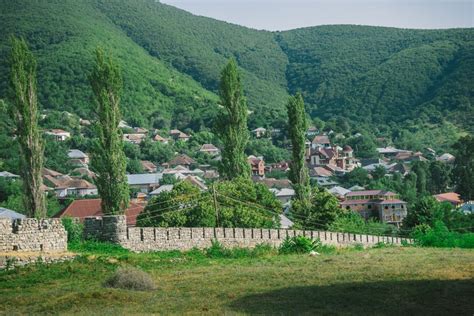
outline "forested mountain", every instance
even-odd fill
[[[92,0],[76,1],[66,0],[16,1],[0,0],[0,99],[6,96],[7,80],[8,34],[24,35],[39,60],[39,86],[40,102],[44,108],[65,109],[88,118],[93,107],[87,76],[91,68],[93,47],[101,45],[112,51],[122,65],[125,82],[123,99],[124,117],[134,125],[199,129],[208,126],[216,112],[219,72],[229,57],[235,57],[242,71],[248,103],[253,112],[250,117],[251,128],[259,125],[281,127],[285,119],[285,105],[289,93],[302,92],[310,115],[346,129],[362,129],[378,135],[400,137],[406,129],[411,134],[441,126],[457,130],[445,120],[472,133],[474,81],[474,29],[434,30],[412,30],[359,26],[321,26],[282,32],[259,31],[195,15],[152,0]]]

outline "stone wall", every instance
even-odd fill
[[[102,217],[85,218],[85,237],[105,241],[109,241],[120,244],[125,248],[135,251],[187,250],[194,248],[205,248],[211,246],[212,239],[216,239],[226,247],[252,247],[264,243],[278,247],[286,237],[302,235],[312,239],[320,239],[323,244],[339,246],[361,244],[365,246],[372,246],[380,242],[401,245],[403,240],[409,243],[413,241],[404,238],[343,233],[320,231],[311,231],[284,229],[224,228],[191,228],[127,227],[125,216],[106,216]]]
[[[67,234],[62,224],[60,219],[36,219],[30,218],[13,220],[6,218],[0,218],[0,252],[4,253],[15,252],[33,252],[37,251],[52,252],[60,252],[67,251]]]

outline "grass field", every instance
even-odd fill
[[[176,252],[141,254],[132,254],[125,251],[112,251],[113,255],[87,253],[71,262],[48,265],[36,265],[0,273],[0,314],[39,314],[44,313],[67,314],[132,314],[150,313],[171,314],[224,314],[398,314],[421,314],[472,315],[474,311],[474,251],[457,249],[403,248],[389,248],[358,250],[342,250],[314,257],[303,255],[282,255],[270,254],[254,257],[212,259],[198,252],[184,254]],[[105,288],[101,285],[120,266],[135,266],[149,272],[157,283],[157,290],[144,292]]]

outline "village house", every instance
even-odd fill
[[[290,166],[289,162],[285,161],[281,161],[281,162],[271,164],[271,165],[266,166],[266,171],[270,172],[272,171],[276,171],[287,172],[290,170]]]
[[[263,158],[264,157],[257,157],[252,155],[248,157],[248,163],[250,164],[251,168],[251,172],[252,176],[264,177],[265,175],[265,164]]]
[[[212,144],[203,144],[200,149],[199,151],[203,153],[210,154],[208,155],[214,156],[219,155],[220,152],[219,149]]]
[[[174,185],[170,184],[166,184],[159,186],[159,187],[148,194],[150,198],[154,197],[164,192],[169,192],[173,189]]]
[[[147,134],[148,132],[148,130],[144,128],[138,127],[134,127],[133,130],[135,133],[140,134]]]
[[[20,178],[20,176],[9,172],[7,171],[3,171],[1,172],[0,173],[0,177],[6,179],[12,180]]]
[[[451,164],[454,163],[456,157],[449,153],[445,153],[436,158],[436,160],[447,164]]]
[[[196,161],[190,157],[185,154],[181,154],[171,160],[167,163],[164,163],[163,166],[168,168],[170,167],[174,167],[179,165],[182,166],[189,168],[193,165],[196,164]]]
[[[368,219],[372,217],[378,218],[382,222],[400,226],[407,213],[407,209],[406,207],[407,203],[399,199],[397,194],[392,192],[381,190],[365,190],[361,191],[354,191],[350,192],[345,195],[345,200],[340,203],[341,207],[359,214],[365,219]]]
[[[45,134],[53,137],[55,141],[64,141],[70,138],[71,137],[71,133],[63,130],[61,129],[51,129],[46,131],[45,130]]]
[[[255,181],[254,182],[264,184],[267,188],[272,189],[272,188],[277,189],[290,188],[292,187],[291,182],[287,179],[266,178],[265,178],[258,178],[253,180]]]
[[[56,179],[53,189],[55,193],[58,198],[75,197],[81,197],[93,195],[97,195],[98,193],[97,187],[93,184],[84,179],[73,177],[68,178],[70,179],[66,179],[60,180]]]
[[[99,217],[104,215],[101,209],[101,199],[79,199],[73,201],[66,207],[55,215],[53,216],[56,218],[70,217],[78,219],[81,222],[83,222],[85,217]],[[125,211],[126,221],[128,226],[135,226],[138,215],[143,211],[144,205],[133,202],[129,202],[129,207]]]
[[[316,135],[311,142],[311,147],[315,149],[316,148],[320,147],[321,148],[331,148],[331,143],[328,135]]]
[[[346,194],[350,193],[351,191],[340,186],[336,186],[332,188],[327,191],[342,201],[345,199]]]
[[[284,204],[287,203],[294,197],[295,193],[294,189],[288,188],[284,188],[280,189],[270,189],[274,194],[276,198]]]
[[[266,136],[267,132],[268,131],[264,128],[262,127],[258,127],[260,128],[257,128],[251,131],[253,135],[257,138],[260,138]]]
[[[60,173],[51,169],[43,168],[42,173],[43,181],[46,189],[51,190],[47,187],[51,187],[54,192],[59,198],[71,197],[81,197],[89,195],[97,195],[98,193],[96,186],[88,181],[85,180],[78,177],[74,177]]]
[[[86,120],[81,118],[79,120],[79,124],[83,126],[90,126],[92,124],[90,120]]]
[[[153,162],[149,161],[140,161],[143,171],[147,172],[148,173],[156,173],[157,169],[157,167]]]
[[[123,134],[123,139],[126,143],[127,142],[134,144],[139,144],[146,139],[146,134],[140,133],[135,133],[133,134]]]
[[[202,176],[202,177],[207,180],[211,180],[218,179],[219,178],[219,174],[217,170],[209,169],[210,170],[205,170]]]
[[[423,155],[421,152],[414,152],[416,153],[410,152],[400,152],[393,158],[397,161],[399,161],[405,163],[409,163],[417,161],[424,161],[424,162],[428,161]]]
[[[341,174],[351,171],[357,166],[357,161],[353,154],[353,149],[347,145],[342,148],[338,146],[332,146],[329,137],[326,135],[319,135],[314,137],[310,148],[308,148],[307,160],[310,168],[319,166],[328,168],[331,172]]]
[[[319,132],[319,131],[316,127],[312,126],[311,126],[307,129],[306,134],[309,137],[316,136]]]
[[[461,201],[460,195],[454,192],[446,192],[448,193],[443,193],[432,196],[439,202],[448,202],[454,207],[459,207],[462,203],[462,199]]]
[[[395,158],[395,156],[401,153],[402,154],[408,154],[412,153],[411,151],[398,149],[394,147],[388,146],[389,147],[385,147],[377,148],[376,150],[381,157],[389,159]]]
[[[173,174],[192,175],[201,175],[205,172],[199,169],[190,170],[190,169],[186,167],[181,165],[178,165],[173,168],[168,168],[163,170],[162,172],[164,175],[167,174]]]
[[[170,131],[170,136],[176,141],[188,141],[190,138],[190,136],[183,132],[177,129],[174,129]]]
[[[79,167],[72,170],[71,175],[77,175],[83,177],[85,176],[91,179],[92,179],[96,178],[96,174],[87,167]]]
[[[163,173],[148,173],[144,174],[127,174],[127,180],[129,187],[137,190],[143,193],[148,193],[154,190],[159,187],[160,181],[163,177]]]
[[[196,187],[202,191],[206,191],[208,189],[206,185],[204,184],[204,180],[199,177],[190,175],[188,175],[182,180],[186,182],[187,182]]]
[[[89,161],[89,156],[83,152],[77,149],[72,149],[68,151],[68,157],[71,164],[76,165],[80,165],[85,166],[89,164],[90,160]]]
[[[153,137],[153,141],[162,143],[163,144],[168,144],[169,142],[169,140],[168,139],[163,137],[158,134],[157,134]]]

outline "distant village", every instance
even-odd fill
[[[436,160],[446,164],[454,164],[455,157],[449,153],[438,154],[428,147],[425,154],[388,146],[377,148],[378,158],[362,159],[355,156],[353,148],[347,145],[340,147],[331,140],[331,132],[321,133],[316,127],[311,127],[307,130],[306,161],[312,183],[326,189],[340,200],[340,207],[357,213],[366,219],[375,218],[382,222],[399,227],[407,214],[407,203],[399,198],[398,194],[387,190],[368,190],[364,187],[357,185],[345,188],[340,183],[341,177],[357,168],[365,169],[370,174],[376,170],[385,170],[385,176],[390,177],[397,173],[403,177],[410,172],[410,164],[415,161],[427,161],[426,153]],[[134,226],[139,213],[143,210],[149,200],[163,192],[171,191],[176,181],[186,181],[203,191],[208,190],[209,184],[218,179],[219,174],[215,164],[201,164],[191,157],[183,153],[176,152],[174,158],[158,165],[150,161],[140,161],[143,173],[127,174],[128,185],[134,193],[129,207],[126,212],[129,225]],[[70,149],[67,154],[70,163],[75,168],[68,174],[63,174],[57,171],[45,168],[42,173],[45,190],[61,200],[71,199],[74,200],[55,216],[60,217],[68,216],[79,218],[101,215],[101,207],[97,189],[93,182],[95,174],[89,167],[89,154],[77,149]],[[288,160],[275,163],[265,163],[265,157],[250,155],[248,159],[253,181],[263,184],[282,202],[285,211],[289,209],[291,200],[295,193],[289,180],[283,176],[278,178],[267,176],[275,173],[286,174],[291,166]],[[123,130],[123,141],[136,146],[147,140],[165,145],[182,142],[188,142],[193,136],[177,129],[170,130],[165,135],[162,131],[130,126],[123,120],[119,125]],[[474,212],[474,203],[470,202],[463,203],[457,193],[447,192],[435,196],[438,201],[447,201],[456,207],[460,207],[466,212]],[[199,154],[208,156],[211,161],[220,161],[220,148],[210,143],[203,143],[198,150]],[[61,129],[49,129],[44,132],[56,142],[64,142],[71,138],[71,132]],[[281,131],[258,128],[251,131],[252,138],[270,138]],[[19,176],[6,171],[0,173],[0,177],[15,181]],[[281,225],[285,228],[291,227],[292,222],[283,215]],[[79,119],[80,126],[91,126],[90,120]]]

